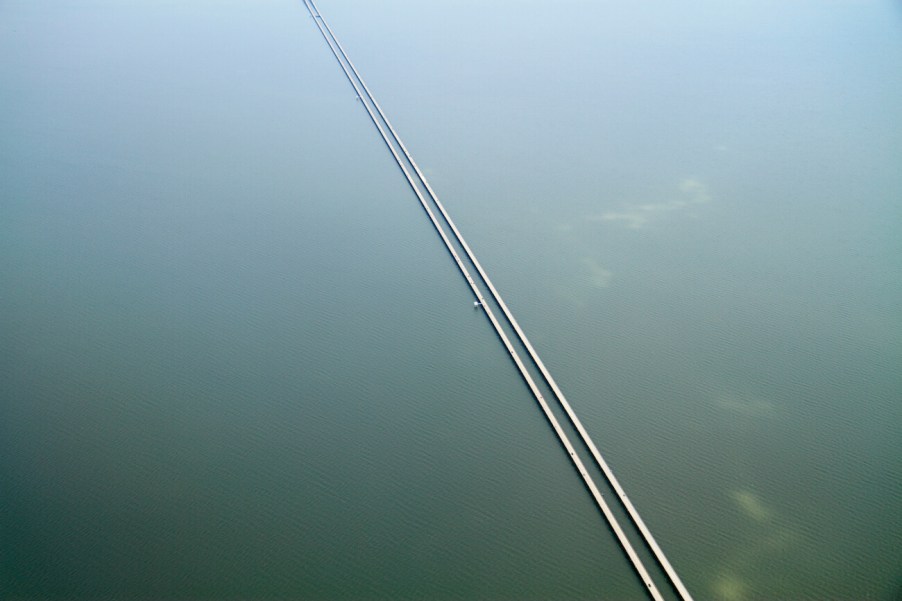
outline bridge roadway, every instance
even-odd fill
[[[684,601],[693,601],[691,596],[637,511],[571,406],[489,278],[381,108],[334,34],[319,12],[313,0],[304,0],[306,6],[325,40],[418,199],[511,357],[552,426],[641,579],[654,599],[663,599],[645,567],[613,513],[601,494],[523,361],[480,290],[478,285],[411,174],[411,168],[469,260],[488,289],[491,296],[500,309],[567,415],[652,553],[670,580],[670,583]]]

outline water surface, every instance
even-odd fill
[[[0,6],[0,252],[0,597],[24,599],[175,598],[643,598],[643,593],[537,408],[501,349],[300,2],[84,2],[11,1]],[[364,3],[324,0],[318,3],[691,590],[701,600],[895,598],[902,578],[896,547],[902,538],[902,322],[898,199],[902,190],[902,14],[890,2],[627,4],[596,3]]]

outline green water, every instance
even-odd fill
[[[10,1],[0,4],[0,522],[0,599],[451,599],[644,598],[641,588],[551,431],[481,313],[300,2]],[[902,285],[899,241],[902,140],[902,13],[892,2],[684,4],[394,2],[389,5],[327,0],[318,3],[696,599],[896,599],[902,586]]]

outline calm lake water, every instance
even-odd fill
[[[300,1],[4,0],[0,13],[0,599],[644,599],[644,592],[542,415],[449,258]],[[900,599],[902,589],[902,5],[882,0],[698,2],[365,2],[322,0],[318,3],[696,599]]]

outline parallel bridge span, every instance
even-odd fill
[[[583,425],[500,295],[383,111],[329,26],[323,18],[313,0],[303,0],[319,30],[402,172],[473,293],[567,452],[640,578],[653,599],[663,601],[661,594],[622,528],[577,453],[573,445],[495,314],[451,239],[446,232],[442,222],[450,229],[456,241],[488,290],[491,298],[501,310],[520,343],[527,352],[588,449],[648,547],[666,574],[673,588],[683,601],[693,601],[691,595],[666,557]],[[439,211],[442,221],[437,218],[433,207]]]

